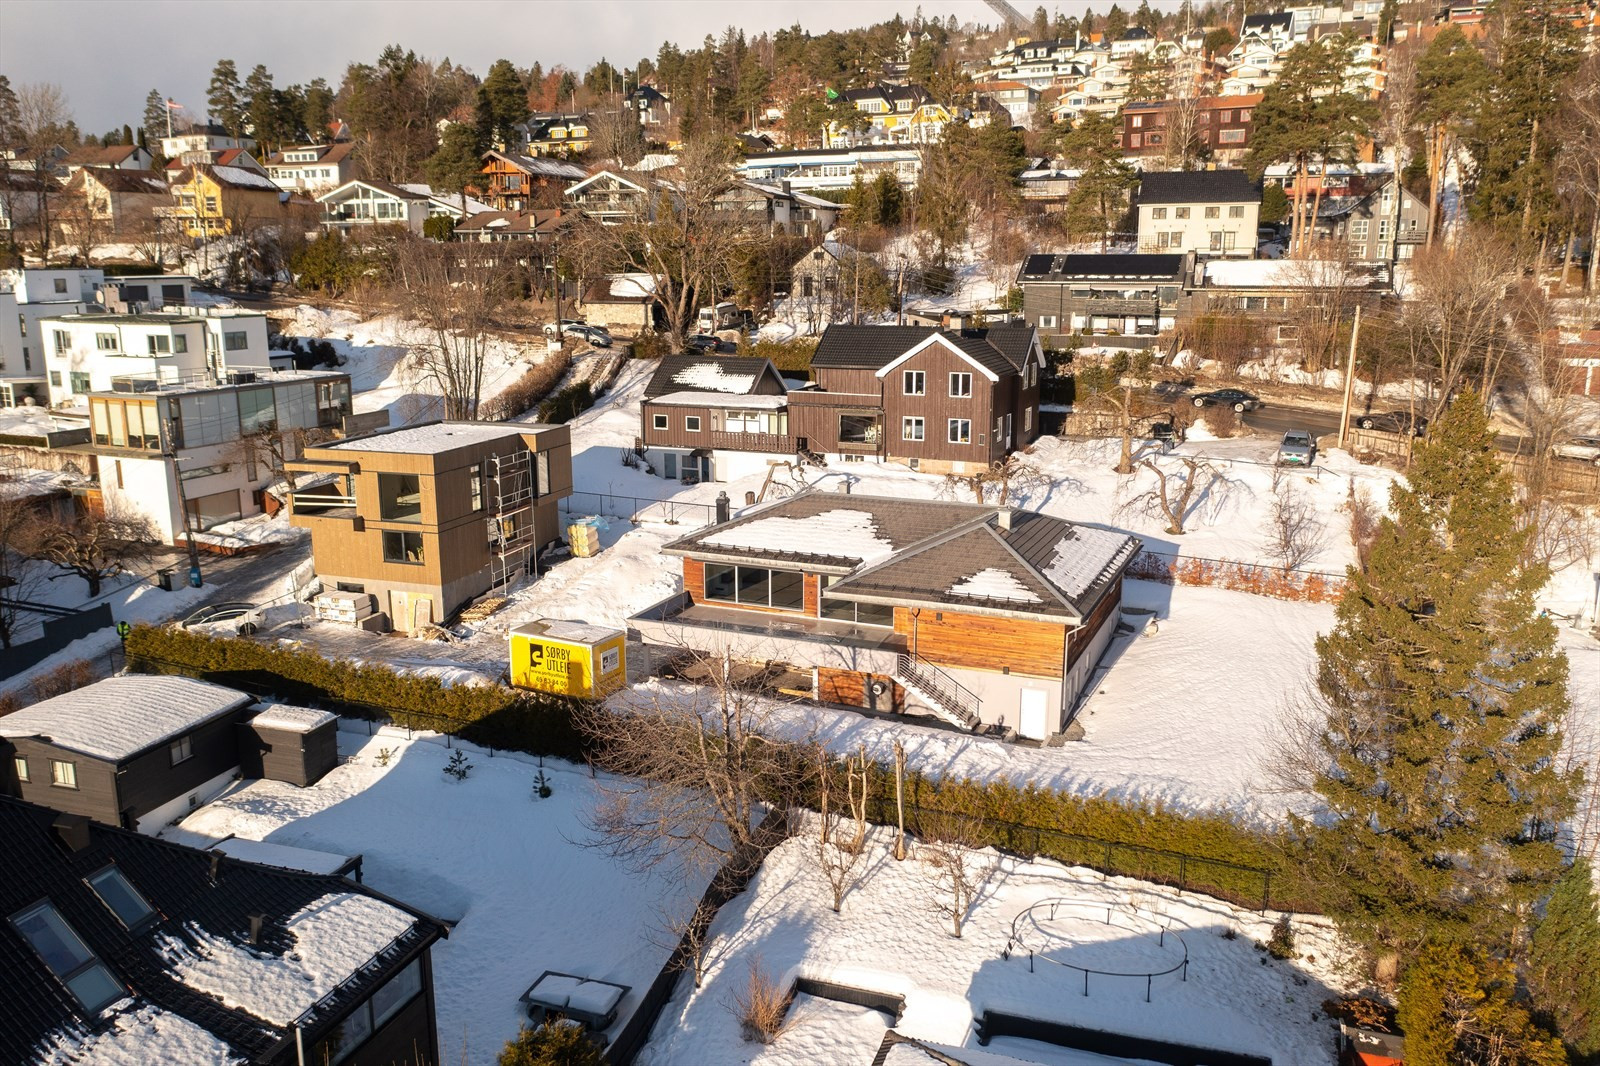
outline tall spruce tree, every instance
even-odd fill
[[[1309,836],[1312,881],[1326,894],[1326,909],[1345,933],[1377,953],[1381,973],[1428,942],[1470,942],[1501,958],[1522,949],[1535,904],[1550,888],[1562,865],[1555,832],[1573,808],[1574,781],[1555,765],[1568,701],[1566,656],[1556,647],[1554,624],[1537,613],[1533,598],[1549,577],[1547,567],[1523,562],[1529,531],[1519,528],[1511,478],[1501,466],[1480,400],[1468,391],[1449,405],[1415,453],[1408,487],[1396,485],[1365,569],[1352,568],[1333,631],[1319,639],[1316,683],[1328,711],[1316,741],[1323,763],[1313,785],[1326,814]]]
[[[166,136],[167,128],[167,110],[165,98],[158,90],[152,89],[146,98],[144,109],[142,131],[149,143],[159,143],[160,139]]]
[[[236,65],[232,59],[223,59],[216,64],[207,90],[207,101],[213,120],[221,125],[234,137],[242,136],[245,123],[245,100]]]
[[[1532,937],[1526,975],[1527,985],[1535,1007],[1548,1017],[1565,1044],[1573,1063],[1600,1064],[1600,905],[1596,899],[1589,860],[1580,857],[1563,873],[1544,908],[1544,914]]]

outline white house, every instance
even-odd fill
[[[349,234],[384,226],[399,226],[421,236],[427,218],[445,216],[459,221],[468,216],[491,210],[490,206],[460,193],[438,193],[425,184],[404,183],[396,184],[373,180],[352,180],[316,197],[324,212],[322,224],[327,229]]]
[[[46,404],[49,400],[46,372],[46,346],[38,323],[44,317],[88,310],[95,306],[97,289],[106,281],[101,269],[44,268],[0,270],[0,406],[8,407],[25,403]]]
[[[1254,258],[1261,202],[1261,189],[1241,170],[1147,172],[1142,176],[1138,199],[1138,247],[1140,252],[1194,252],[1201,256]]]
[[[325,371],[263,371],[255,380],[224,384],[198,383],[143,383],[138,389],[96,390],[88,399],[93,448],[98,459],[103,502],[108,512],[141,514],[149,518],[161,543],[179,543],[185,536],[185,509],[196,531],[261,512],[261,491],[278,478],[270,450],[242,443],[246,437],[270,426],[281,432],[285,460],[297,457],[294,430],[336,430],[350,412],[350,380],[347,374]]]
[[[354,162],[350,155],[355,147],[353,142],[345,141],[332,144],[294,146],[285,148],[269,157],[265,164],[268,176],[281,188],[298,190],[313,195],[342,186],[354,176]]]
[[[253,150],[256,146],[255,139],[248,137],[233,137],[222,126],[211,124],[196,124],[185,132],[160,139],[162,155],[169,159],[181,159],[186,153],[209,153],[232,149]]]
[[[179,312],[168,311],[121,314],[98,311],[42,318],[37,326],[48,352],[47,365],[51,406],[81,406],[90,392],[151,385],[226,381],[241,374],[266,373],[272,368],[266,317],[258,312],[227,308],[194,308]]]
[[[842,191],[850,188],[858,173],[864,182],[870,182],[882,173],[889,173],[905,188],[914,189],[920,176],[922,155],[915,146],[861,146],[853,148],[790,150],[749,155],[736,166],[735,173],[740,178],[762,183],[787,183],[790,188],[804,191],[827,190]]]

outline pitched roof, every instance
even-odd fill
[[[266,165],[288,167],[329,165],[339,163],[349,156],[356,146],[353,141],[339,141],[332,144],[287,146],[281,151],[273,153],[266,161]],[[291,162],[286,159],[289,153],[303,153],[313,151],[319,152],[316,160],[304,162]]]
[[[552,210],[488,211],[471,214],[456,225],[454,232],[458,234],[486,231],[531,236],[556,229],[561,223],[562,211]]]
[[[8,857],[8,875],[0,880],[0,913],[13,914],[46,899],[129,995],[96,1016],[90,1015],[11,922],[0,922],[0,969],[7,974],[6,1024],[0,1027],[0,1062],[33,1062],[53,1053],[70,1061],[263,1061],[292,1046],[292,1021],[304,1024],[308,1041],[325,1036],[332,1019],[347,1011],[449,930],[435,919],[340,877],[272,869],[69,816],[8,797],[0,797],[0,852]],[[152,908],[152,920],[128,930],[83,879],[113,864]],[[82,845],[75,850],[55,828],[58,823],[73,826]],[[252,915],[265,916],[258,941],[248,944]]]
[[[1147,279],[1178,279],[1182,275],[1185,256],[1181,254],[1071,254],[1037,253],[1026,256],[1019,272],[1019,280],[1112,279],[1128,278]]]
[[[1138,198],[1139,204],[1248,203],[1260,203],[1262,194],[1259,184],[1252,182],[1244,170],[1170,171],[1147,172],[1142,175]]]
[[[113,167],[125,161],[140,151],[137,145],[114,145],[109,147],[89,146],[77,148],[65,157],[62,161],[65,165],[72,166],[101,167]]]
[[[165,194],[170,190],[166,179],[154,170],[131,170],[115,168],[98,168],[84,167],[67,184],[68,189],[81,188],[86,181],[92,180],[111,192],[133,194]]]
[[[127,675],[108,678],[0,717],[0,737],[37,737],[54,745],[100,759],[118,762],[156,747],[215,718],[222,717],[251,702],[251,697],[236,690],[181,676]]]
[[[644,397],[648,399],[684,391],[713,392],[740,395],[753,394],[763,375],[769,371],[781,382],[781,378],[767,359],[752,357],[729,357],[690,355],[669,355],[661,358],[658,368],[646,386]]]
[[[941,334],[944,340],[959,349],[993,374],[1006,374],[1019,371],[1024,364],[1034,332],[1031,326],[993,327],[956,332],[921,326],[868,326],[835,324],[827,327],[812,359],[813,367],[880,370],[935,334]]]
[[[578,165],[551,158],[529,156],[517,153],[489,151],[483,154],[485,159],[492,157],[501,160],[526,173],[537,176],[570,180],[579,180],[587,176],[587,171]]]

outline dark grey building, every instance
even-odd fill
[[[1173,332],[1179,317],[1187,311],[1186,287],[1194,266],[1194,254],[1064,254],[1042,253],[1025,257],[1016,282],[1023,292],[1023,314],[1028,324],[1036,328],[1045,347],[1066,347],[1063,338],[1076,335],[1091,343],[1115,346],[1134,338],[1133,345],[1146,346],[1148,339]]]
[[[1341,243],[1348,249],[1348,258],[1358,262],[1391,262],[1397,259],[1409,259],[1425,241],[1428,206],[1392,178],[1363,196],[1324,199],[1314,225],[1315,236],[1320,240]],[[1331,258],[1337,255],[1330,250],[1327,254]]]

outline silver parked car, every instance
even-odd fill
[[[1551,445],[1550,452],[1556,457],[1600,464],[1600,436],[1575,436]]]
[[[1278,462],[1283,464],[1309,466],[1314,462],[1317,448],[1314,438],[1309,432],[1302,430],[1289,430],[1283,437],[1278,453]]]

